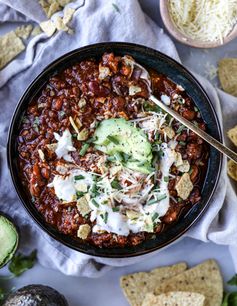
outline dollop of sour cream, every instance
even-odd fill
[[[91,194],[91,187],[95,182],[92,174],[79,169],[70,169],[67,173],[55,175],[54,179],[47,187],[53,187],[57,197],[64,202],[70,202],[77,201],[77,196],[78,186],[86,185],[86,192],[90,194],[89,200],[88,204],[91,210],[90,217],[91,222],[96,222],[92,229],[95,232],[99,233],[104,231],[126,236],[131,232],[136,233],[143,231],[153,232],[153,225],[152,216],[156,215],[158,219],[166,214],[169,208],[169,204],[170,200],[168,186],[169,181],[168,179],[171,166],[175,163],[177,156],[175,150],[176,142],[172,140],[168,144],[164,143],[159,146],[163,152],[159,165],[162,175],[159,181],[159,185],[155,191],[151,191],[154,186],[152,182],[144,186],[140,193],[139,199],[135,197],[133,198],[120,190],[116,190],[112,188],[109,176],[103,176],[96,184],[99,189],[99,193],[95,196]],[[124,209],[135,209],[138,213],[138,217],[133,219],[124,214]],[[153,198],[158,199],[152,205],[148,204],[150,192],[153,192]],[[115,198],[119,199],[120,204],[115,211],[112,204]],[[135,180],[135,172],[133,174]]]
[[[77,148],[73,147],[72,140],[72,136],[69,130],[67,129],[65,129],[61,137],[58,133],[54,133],[54,136],[57,141],[57,146],[55,152],[58,158],[62,158],[67,161],[71,162],[72,161],[72,157],[69,154],[69,152],[76,151],[76,149]]]

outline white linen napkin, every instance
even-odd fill
[[[92,43],[110,41],[121,41],[132,42],[145,45],[163,52],[177,60],[179,59],[175,46],[168,36],[150,19],[143,13],[137,0],[115,1],[95,0],[75,1],[78,8],[73,18],[71,27],[75,29],[75,35],[70,35],[64,32],[59,32],[49,38],[43,33],[31,39],[27,47],[24,58],[14,60],[0,72],[0,104],[1,108],[0,117],[0,210],[10,214],[20,226],[22,231],[22,247],[38,248],[39,260],[43,266],[57,269],[66,274],[97,277],[109,270],[113,266],[119,266],[126,265],[140,261],[151,256],[155,256],[159,251],[139,257],[127,259],[107,259],[88,256],[72,250],[55,241],[42,231],[30,218],[20,203],[12,186],[6,162],[6,145],[7,133],[11,117],[18,100],[31,81],[51,62],[63,54],[79,47]],[[199,222],[187,232],[186,236],[205,241],[213,241],[218,244],[231,245],[232,255],[237,249],[237,229],[236,225],[237,207],[237,198],[234,190],[226,174],[226,159],[224,159],[223,171],[216,191],[209,207]],[[10,21],[26,21],[30,19],[35,22],[43,21],[45,17],[36,0],[29,1],[25,0],[0,0],[0,22]],[[205,79],[198,77],[212,101],[221,122],[223,121],[224,135],[227,129],[236,123],[237,105],[237,99],[214,89],[212,85]],[[114,9],[113,2],[119,7],[119,12]],[[237,270],[237,258],[233,256],[234,262]],[[226,138],[226,144],[230,144]]]

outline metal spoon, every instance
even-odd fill
[[[135,62],[133,62],[134,67],[138,67],[137,68],[142,70],[142,75],[141,73],[140,78],[146,81],[149,92],[150,95],[149,95],[148,99],[155,103],[157,105],[162,109],[173,117],[189,129],[191,130],[220,152],[222,153],[228,157],[232,160],[237,163],[237,153],[236,153],[217,140],[201,129],[183,117],[178,113],[163,103],[155,97],[152,93],[151,83],[151,79],[149,74],[147,70],[142,66],[139,64]]]

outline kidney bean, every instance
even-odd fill
[[[187,145],[187,147],[186,152],[189,158],[193,159],[197,159],[201,157],[202,151],[202,145],[191,143]]]
[[[191,167],[191,171],[190,178],[193,183],[195,183],[197,181],[199,174],[199,170],[197,166],[198,165],[192,165]]]
[[[124,109],[126,102],[126,101],[123,97],[119,96],[112,99],[112,105],[114,110],[117,111],[122,111]]]
[[[54,99],[52,105],[52,109],[58,111],[61,109],[63,102],[64,101],[60,98],[56,98],[58,99]]]
[[[182,112],[182,116],[186,119],[190,121],[194,119],[196,115],[196,112],[188,109],[186,109]]]
[[[42,168],[41,170],[41,174],[44,178],[49,179],[50,175],[50,170],[47,168]]]
[[[168,211],[166,215],[162,218],[162,221],[166,223],[167,224],[169,224],[177,220],[178,216],[178,211],[176,210],[172,210]]]

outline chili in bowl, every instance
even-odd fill
[[[75,249],[93,255],[112,257],[134,256],[146,253],[166,245],[184,233],[202,213],[207,206],[218,180],[221,163],[221,156],[201,139],[148,100],[147,80],[139,66],[139,62],[149,71],[154,94],[162,101],[191,121],[217,138],[221,138],[219,124],[214,110],[207,96],[197,81],[180,65],[161,53],[138,45],[118,43],[104,43],[90,46],[76,50],[64,56],[47,67],[31,85],[23,96],[14,114],[9,134],[8,149],[8,157],[9,165],[15,187],[24,205],[37,222],[54,238]]]

